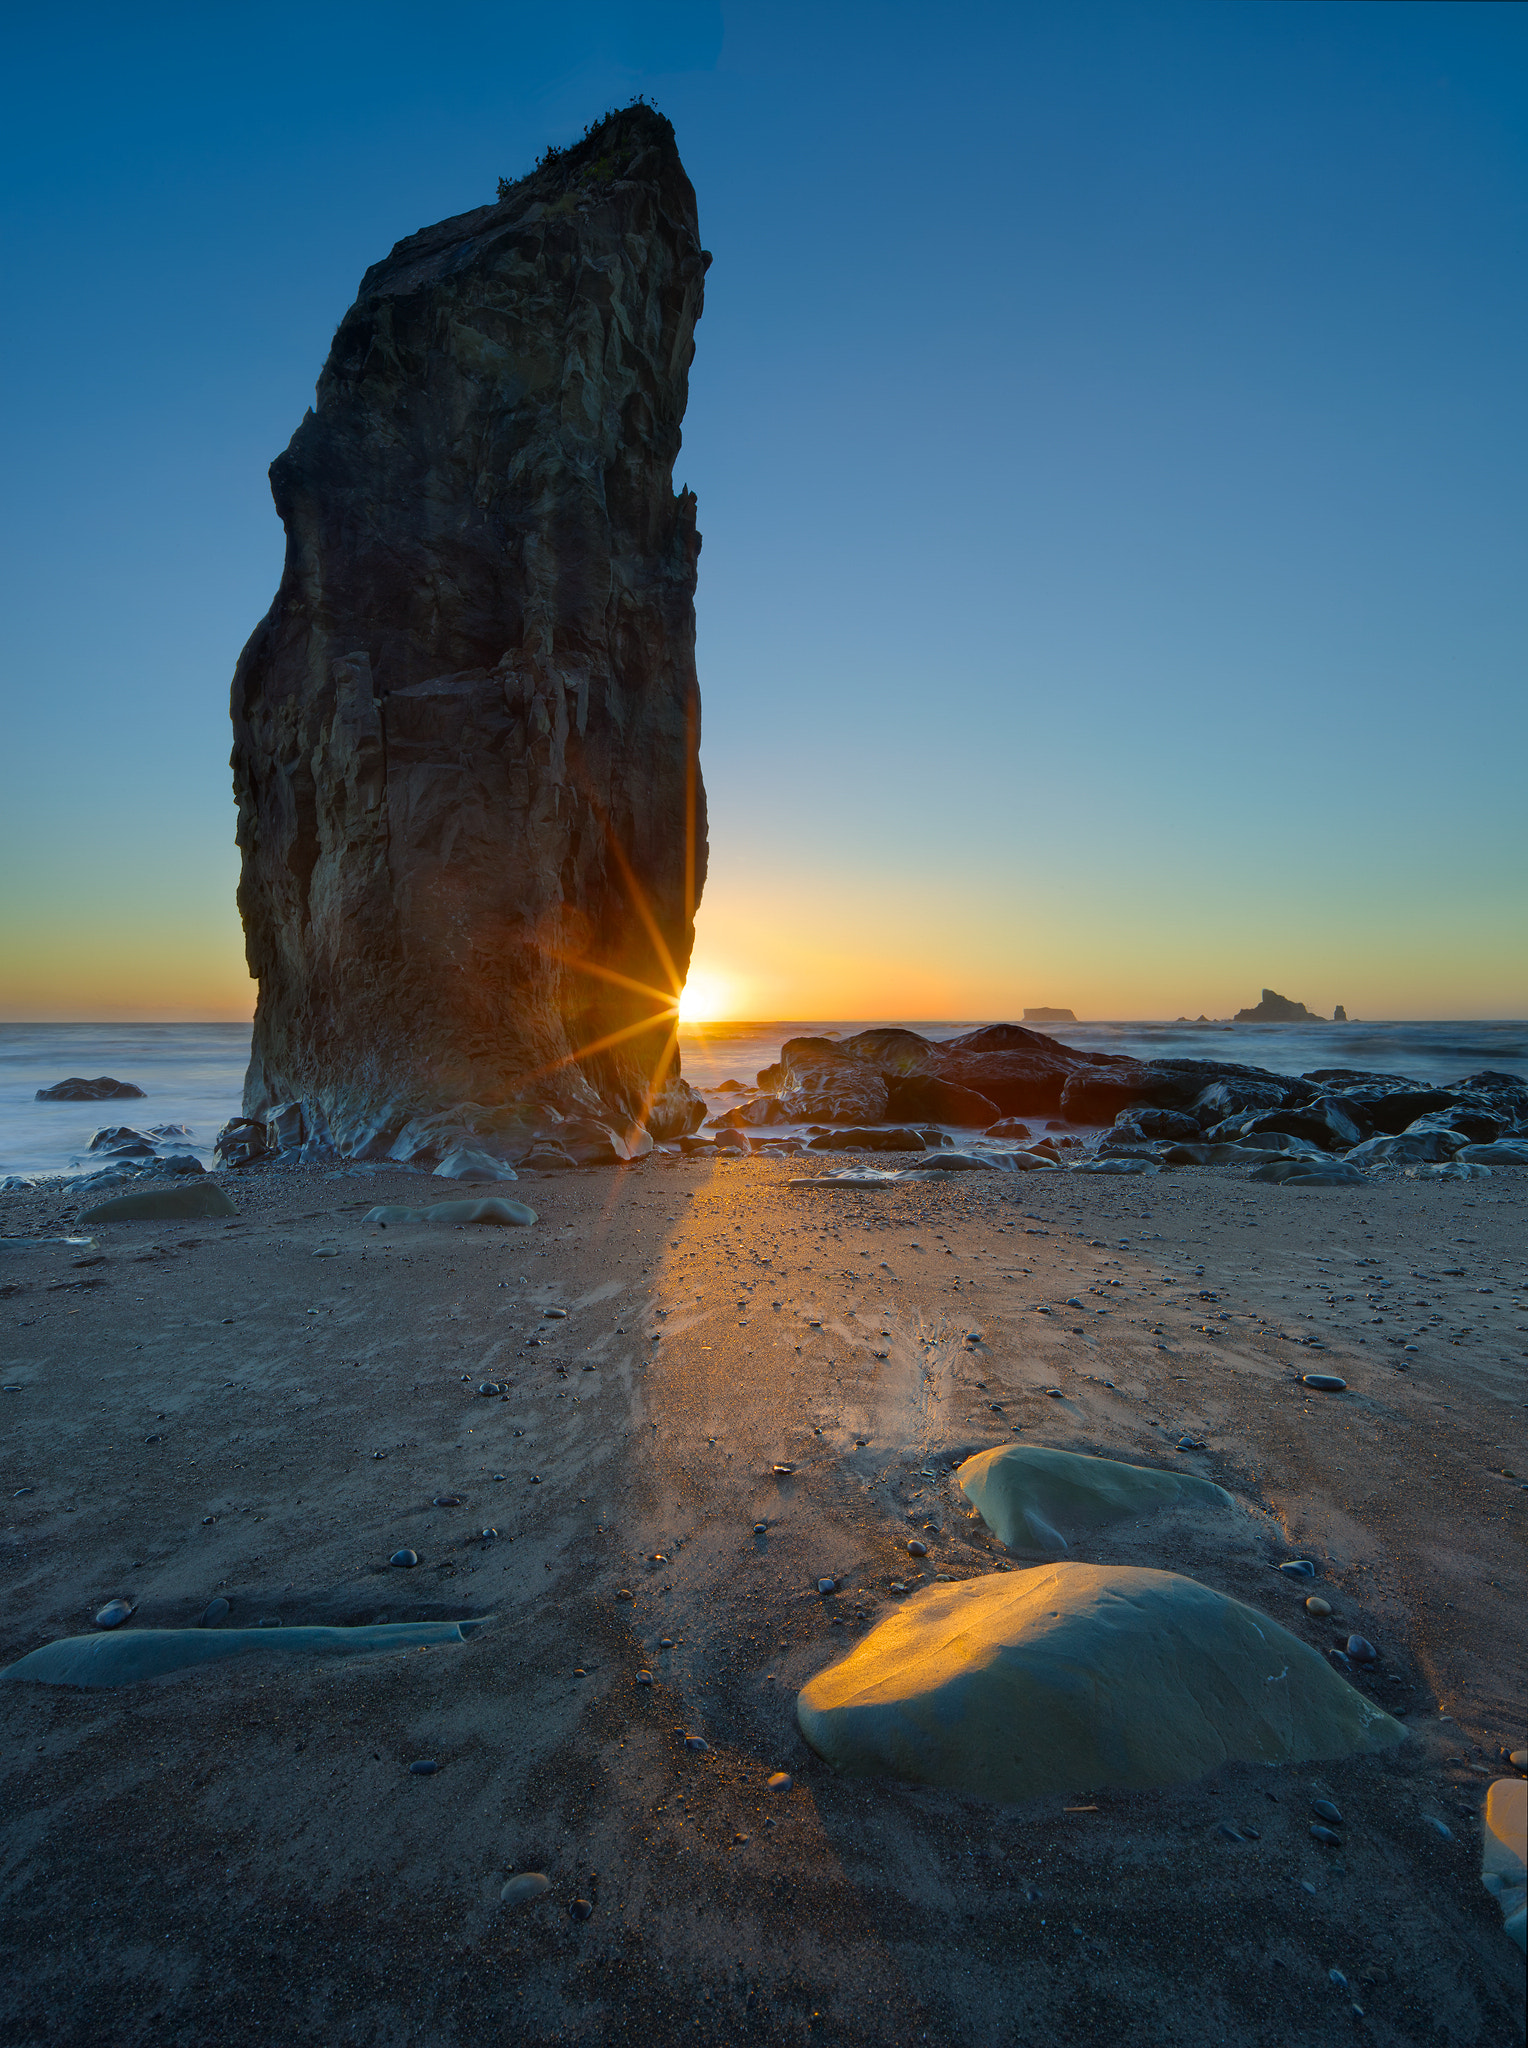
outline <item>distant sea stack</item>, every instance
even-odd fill
[[[288,547],[278,594],[241,656],[231,688],[242,910],[250,972],[260,983],[245,1115],[300,1104],[304,1131],[347,1152],[378,1151],[406,1120],[466,1104],[552,1108],[625,1126],[697,1121],[674,1054],[673,1001],[687,971],[707,856],[693,606],[699,547],[694,496],[672,486],[706,270],[694,195],[666,119],[638,104],[606,118],[487,205],[411,236],[369,270],[335,337],[315,401],[270,476]]]
[[[1287,1022],[1325,1021],[1301,1003],[1292,1000],[1264,987],[1260,1002],[1256,1007],[1239,1010],[1235,1015],[1235,1022]]]
[[[1023,1010],[1023,1020],[1026,1024],[1033,1023],[1073,1023],[1077,1021],[1071,1008],[1047,1007],[1030,1007]]]

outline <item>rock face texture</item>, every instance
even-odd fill
[[[672,486],[705,271],[694,197],[666,119],[637,105],[607,118],[488,205],[412,235],[369,271],[337,332],[310,411],[270,474],[288,545],[280,590],[241,656],[231,689],[242,908],[250,970],[260,985],[245,1116],[300,1104],[303,1136],[349,1152],[386,1150],[406,1122],[468,1106],[467,1126],[534,1126],[538,1111],[595,1117],[617,1129],[694,1127],[701,1110],[677,1078],[672,1004],[687,969],[707,852],[693,606],[699,545],[693,496]]]

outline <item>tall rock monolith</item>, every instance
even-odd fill
[[[414,234],[368,271],[336,335],[310,410],[270,473],[288,544],[279,592],[239,659],[232,690],[241,910],[258,997],[245,1115],[300,1104],[302,1130],[347,1152],[385,1150],[400,1130],[474,1104],[473,1128],[534,1122],[535,1105],[628,1128],[699,1121],[674,1053],[673,1004],[688,965],[707,851],[693,605],[699,544],[693,495],[673,485],[705,271],[694,195],[666,119],[641,104],[609,116],[487,205]]]

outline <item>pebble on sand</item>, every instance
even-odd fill
[[[591,1902],[582,1898],[575,1898],[569,1908],[570,1917],[577,1921],[585,1921],[590,1918],[594,1909]]]
[[[1373,1645],[1363,1636],[1354,1634],[1348,1637],[1346,1645],[1347,1654],[1355,1663],[1370,1664],[1378,1663],[1378,1654]]]
[[[545,1895],[550,1889],[550,1881],[545,1874],[538,1872],[524,1872],[513,1876],[506,1881],[501,1890],[501,1902],[508,1904],[519,1904]]]
[[[769,1775],[766,1787],[772,1791],[782,1793],[790,1791],[793,1785],[793,1779],[790,1773],[783,1771],[777,1771]]]
[[[638,1670],[635,1681],[640,1686],[652,1686],[654,1681],[651,1671],[646,1670]]]
[[[907,1547],[909,1555],[916,1557],[924,1557],[928,1555],[928,1547],[926,1543],[916,1539],[908,1542]]]
[[[1278,1568],[1284,1575],[1292,1577],[1316,1577],[1316,1567],[1310,1560],[1300,1559],[1283,1562]]]
[[[1301,1384],[1316,1391],[1341,1392],[1347,1389],[1347,1381],[1338,1375],[1319,1373],[1306,1373],[1301,1376]]]
[[[208,1603],[200,1618],[200,1626],[205,1627],[214,1626],[226,1618],[230,1611],[230,1604],[226,1598],[217,1595]]]
[[[436,1774],[440,1768],[438,1762],[433,1759],[419,1759],[410,1763],[409,1768],[410,1773],[414,1775],[425,1776]]]
[[[1316,1618],[1331,1616],[1332,1610],[1330,1603],[1320,1596],[1313,1595],[1307,1597],[1304,1604],[1308,1613]]]
[[[1311,1809],[1318,1819],[1332,1826],[1341,1826],[1343,1822],[1341,1812],[1332,1801],[1318,1798],[1312,1802]]]
[[[130,1617],[133,1611],[132,1603],[120,1598],[115,1598],[106,1604],[95,1616],[95,1624],[100,1629],[112,1629],[118,1627]]]
[[[1318,1823],[1312,1823],[1309,1829],[1310,1837],[1320,1843],[1329,1846],[1339,1844],[1341,1837],[1329,1827]]]
[[[710,1746],[707,1740],[701,1736],[694,1734],[687,1734],[684,1739],[684,1745],[687,1751],[698,1754],[707,1752]]]
[[[392,1566],[403,1568],[412,1568],[419,1563],[419,1556],[413,1549],[404,1547],[393,1553],[389,1561]]]

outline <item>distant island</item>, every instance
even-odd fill
[[[1262,991],[1260,1003],[1255,1007],[1242,1009],[1235,1014],[1234,1022],[1322,1022],[1327,1020],[1305,1006],[1265,987]],[[1347,1022],[1345,1007],[1338,1004],[1331,1022]]]
[[[1024,1023],[1073,1023],[1077,1022],[1073,1009],[1054,1007],[1034,1007],[1024,1009],[1023,1018]]]

